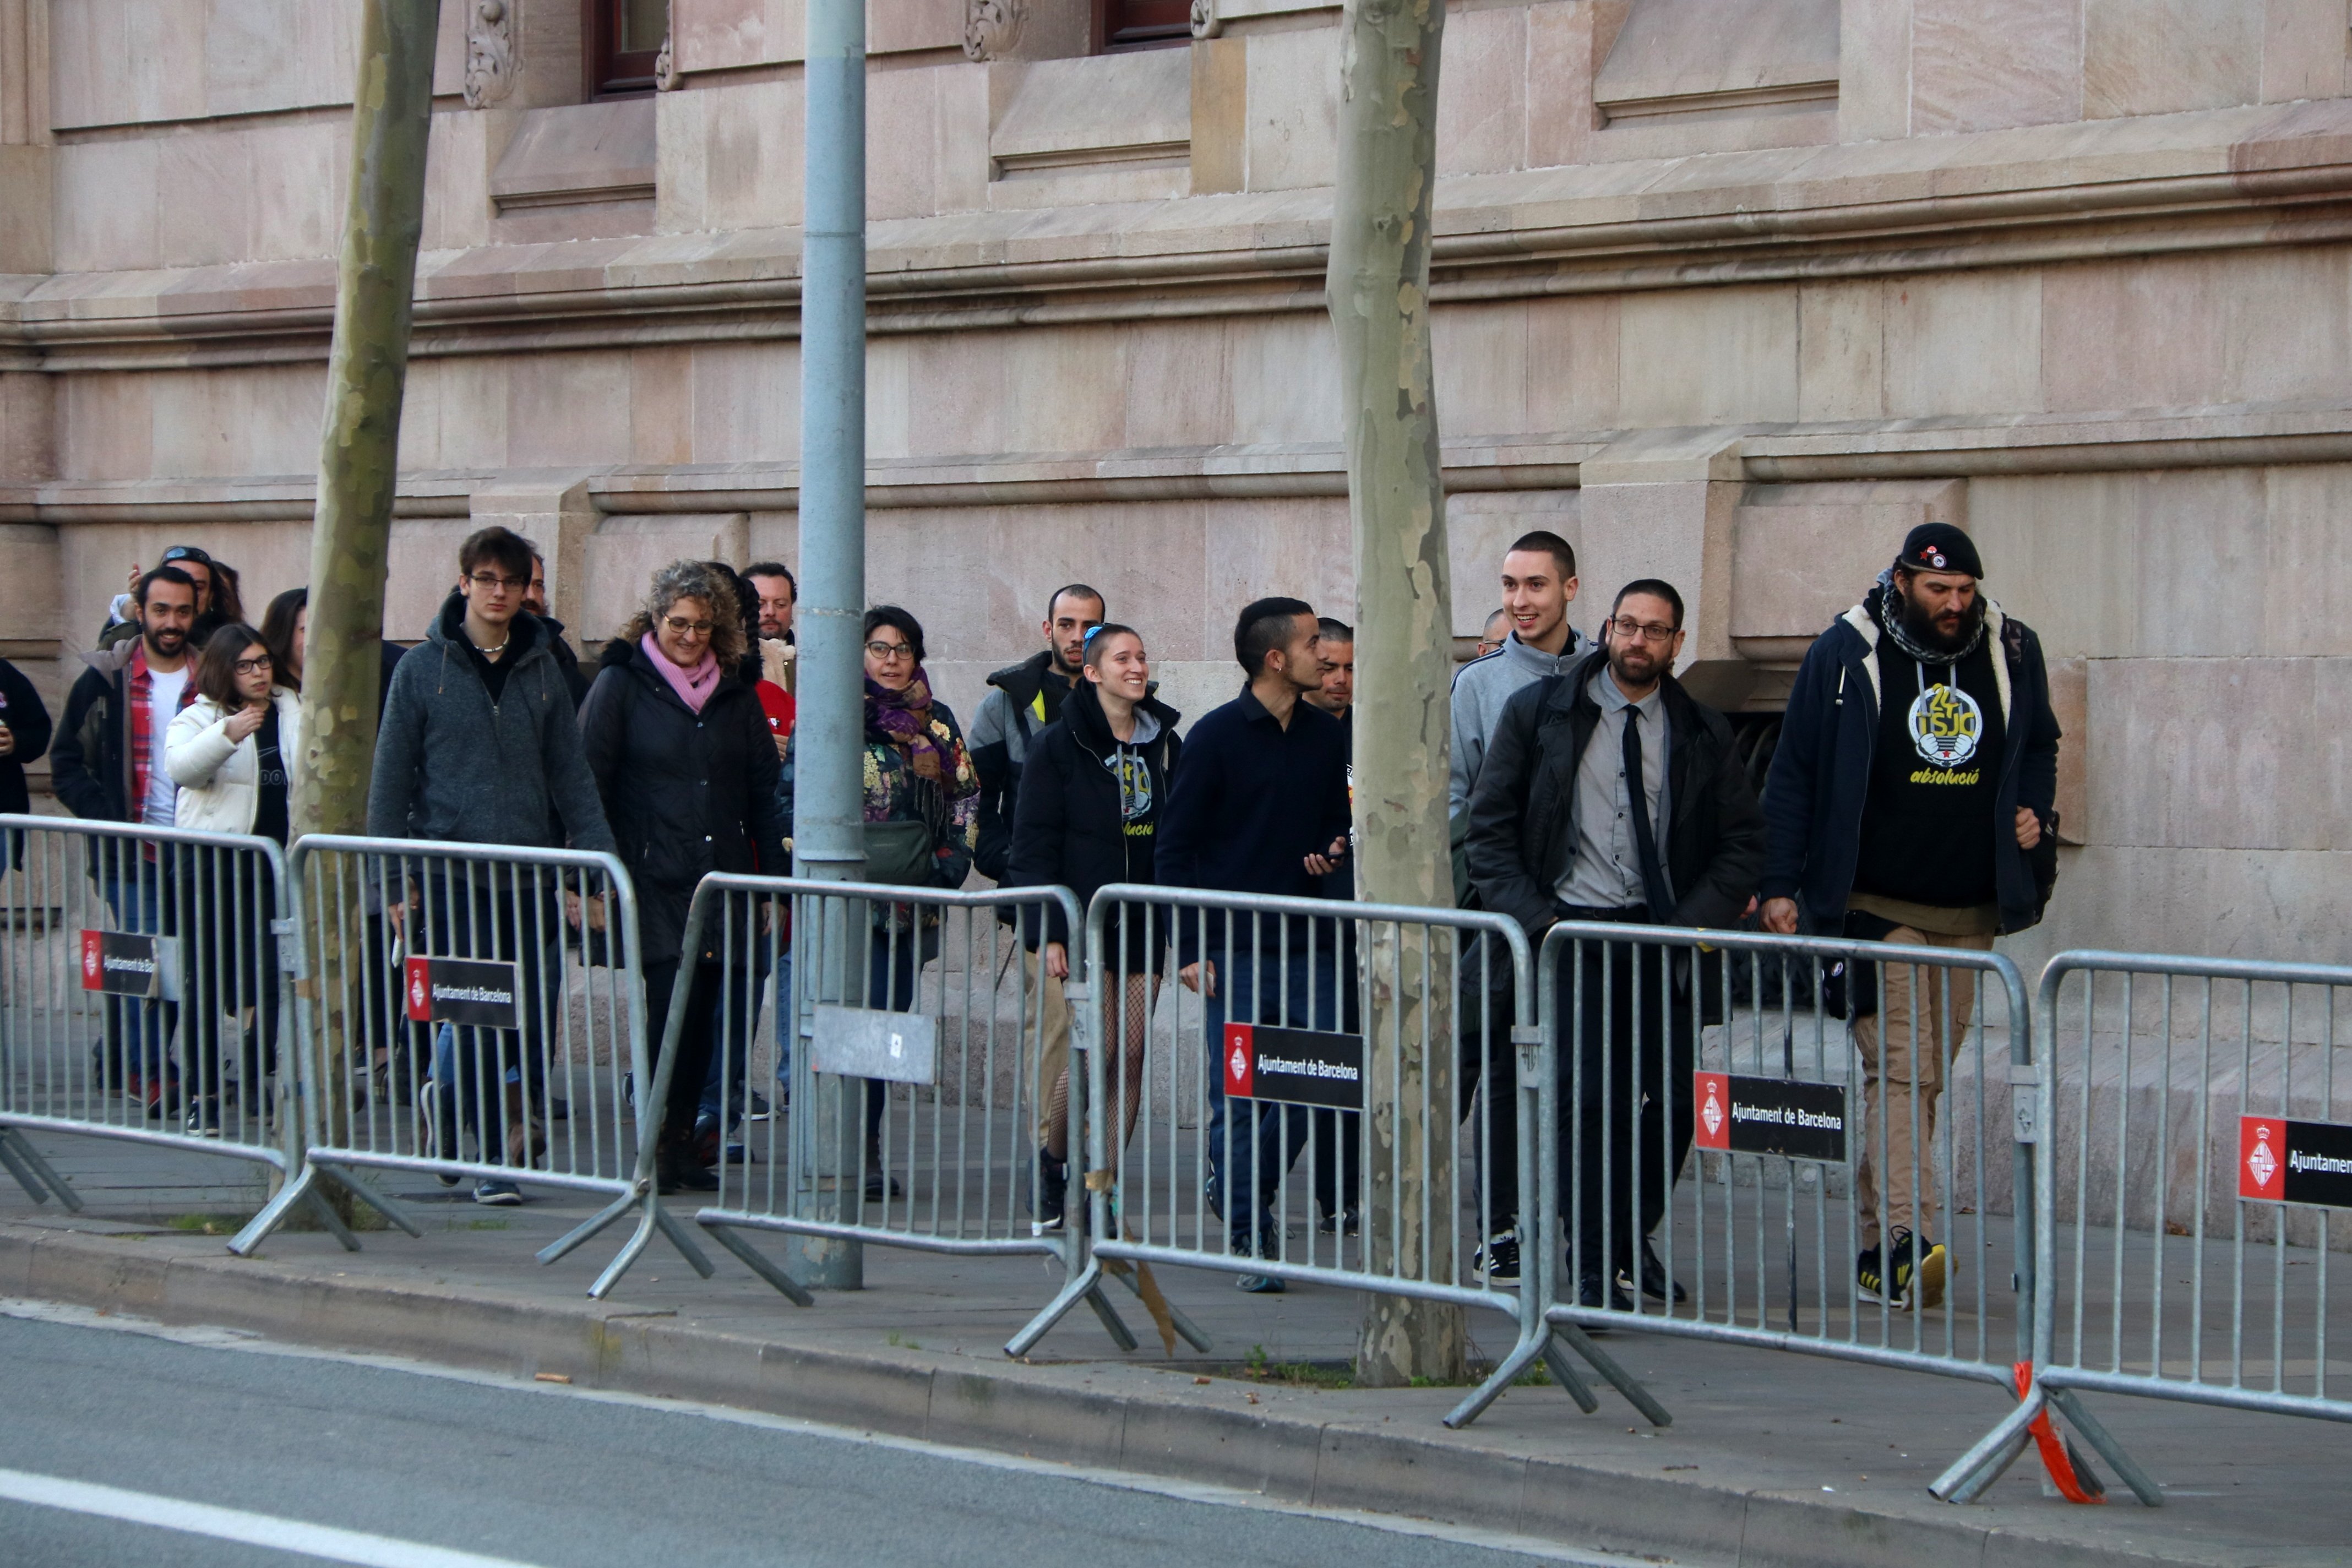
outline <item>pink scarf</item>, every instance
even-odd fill
[[[717,688],[719,670],[715,656],[708,650],[694,667],[682,667],[673,662],[660,650],[655,635],[649,631],[641,637],[641,647],[675,692],[692,712],[699,714]]]

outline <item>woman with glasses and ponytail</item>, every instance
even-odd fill
[[[184,1037],[184,1082],[187,1087],[186,1131],[207,1137],[219,1135],[225,1110],[240,1123],[232,1130],[242,1141],[259,1127],[268,1099],[258,1090],[275,1068],[278,996],[273,880],[254,851],[179,845],[173,882],[179,902],[178,930],[187,934],[184,1016],[194,1022]],[[259,630],[234,621],[218,627],[195,662],[194,700],[173,719],[165,736],[165,768],[176,787],[173,822],[178,828],[257,837],[285,845],[299,740],[299,697],[277,680],[275,660]],[[223,1017],[236,1017],[243,1029],[241,1098],[228,1099],[219,1037]]]
[[[1108,883],[1153,883],[1156,830],[1181,749],[1175,730],[1181,715],[1155,696],[1143,639],[1129,626],[1108,622],[1087,632],[1080,679],[1052,724],[1031,745],[1017,799],[1006,881],[1015,887],[1066,885],[1085,906]],[[1120,1105],[1123,1137],[1133,1133],[1150,1015],[1170,935],[1168,916],[1123,905],[1107,932],[1106,1018],[1124,1047],[1118,1059],[1105,1062],[1110,1097]],[[1067,1065],[1043,1091],[1037,1227],[1058,1228],[1064,1218],[1070,1142]],[[1085,934],[1069,931],[1059,907],[1048,905],[1042,932],[1034,915],[1025,921],[1024,943],[1042,952],[1047,974],[1067,981],[1076,963],[1070,950]]]

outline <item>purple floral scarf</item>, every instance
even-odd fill
[[[952,763],[930,729],[931,693],[926,674],[919,665],[906,689],[893,692],[868,677],[865,681],[865,727],[867,739],[887,743],[907,754],[910,770],[919,777],[929,780],[951,795],[956,782]]]

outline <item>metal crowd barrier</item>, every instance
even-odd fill
[[[431,1174],[451,1187],[467,1179],[614,1194],[607,1207],[539,1253],[542,1264],[560,1258],[634,1210],[635,1233],[590,1289],[602,1297],[659,1229],[705,1278],[713,1270],[686,1227],[663,1211],[654,1194],[640,1093],[649,1082],[635,896],[625,868],[610,854],[313,834],[292,847],[289,881],[305,952],[299,1045],[309,1152],[300,1174],[254,1223],[257,1238],[324,1180],[344,1189],[414,1236],[421,1233],[363,1173],[400,1171]]]
[[[727,1150],[719,1163],[720,1191],[696,1220],[763,1279],[801,1305],[810,1302],[803,1286],[741,1234],[761,1229],[793,1237],[804,1279],[841,1285],[850,1240],[950,1255],[1055,1256],[1074,1270],[1084,1248],[1083,1226],[1042,1221],[1049,1197],[1039,1156],[1056,1077],[1083,1035],[1087,992],[1082,970],[1065,985],[1050,981],[1016,935],[1055,906],[1076,931],[1085,917],[1068,889],[1045,887],[975,892],[738,875],[710,875],[700,884],[688,917],[685,949],[709,958],[699,993],[679,984],[665,1026],[661,1069],[665,1078],[700,1054],[677,1048],[695,1026],[709,1031],[722,1095],[706,1100]],[[761,990],[773,976],[787,1023],[782,1036],[760,1028]],[[1097,1290],[1095,1306],[1123,1349],[1136,1342]],[[760,1118],[762,1101],[788,1087],[784,1106]],[[1072,1098],[1071,1125],[1083,1125],[1083,1100]],[[792,1041],[788,1062],[779,1063],[778,1040]]]
[[[268,839],[31,816],[0,816],[0,1162],[37,1203],[51,1195],[76,1211],[82,1201],[22,1135],[28,1129],[121,1139],[267,1164],[284,1181],[302,1159],[302,1132],[289,1086],[292,1051],[284,1025],[291,991],[278,938],[290,928],[286,863],[279,847]],[[229,1244],[248,1252],[264,1232],[257,1220]],[[347,1245],[356,1245],[323,1205],[317,1206]]]
[[[1233,1272],[1250,1289],[1304,1282],[1483,1308],[1514,1323],[1513,1350],[1446,1419],[1456,1426],[1475,1417],[1548,1345],[1550,1336],[1487,1249],[1537,1182],[1530,1124],[1535,1065],[1528,942],[1515,922],[1486,913],[1117,885],[1097,891],[1086,921],[1091,1009],[1087,1191],[1091,1212],[1087,1256],[1059,1297],[1007,1347],[1020,1354],[1116,1267],[1157,1264]],[[1640,1398],[1634,1382],[1571,1326],[1566,1335],[1602,1375]],[[1589,1411],[1598,1403],[1570,1364],[1554,1356],[1559,1381]],[[1186,984],[1194,960],[1213,967]]]
[[[2006,956],[1965,949],[1627,924],[1563,921],[1546,933],[1536,972],[1545,1048],[1537,1133],[1546,1191],[1557,1200],[1534,1277],[1550,1324],[1659,1332],[1808,1353],[2013,1386],[2015,1363],[2030,1354],[2034,1273],[2032,1245],[2033,1048],[2022,977]],[[1943,1246],[1937,1289],[1916,1270],[1907,1300],[1861,1287],[1857,1263],[1874,1220],[1883,1260],[1897,1225]],[[1874,1053],[1887,1064],[1872,1094],[1864,1062]]]
[[[1990,1470],[2014,1455],[2044,1401],[2093,1443],[2146,1504],[2160,1503],[2161,1490],[2083,1407],[2075,1390],[2119,1394],[2352,1422],[2352,1294],[2330,1279],[2351,1270],[2352,1222],[2334,1223],[2333,1211],[2352,1208],[2352,1034],[2338,1024],[2352,997],[2352,967],[2072,951],[2053,958],[2042,975],[2040,1035],[2050,1067],[2038,1228],[2045,1290],[2037,1311],[2034,1394],[1984,1442]]]

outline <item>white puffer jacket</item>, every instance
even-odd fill
[[[233,743],[226,734],[227,713],[211,700],[199,698],[180,711],[170,724],[165,742],[165,768],[177,785],[174,826],[194,830],[249,835],[256,820],[258,795],[258,752],[255,735]],[[288,768],[289,797],[300,749],[299,695],[278,687],[271,692],[277,712],[280,752]]]

